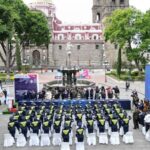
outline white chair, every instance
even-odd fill
[[[123,127],[121,126],[119,131],[119,135],[123,136],[124,134]]]
[[[72,130],[70,134],[69,132],[69,144],[72,145],[73,141],[72,140],[73,134]]]
[[[84,143],[85,142],[77,142],[76,145],[76,150],[85,150]]]
[[[14,138],[10,135],[12,134],[4,134],[4,147],[8,147],[13,146],[13,145],[15,142]]]
[[[24,147],[25,146],[27,142],[23,134],[19,134],[17,137],[16,144],[17,147]]]
[[[111,133],[111,127],[108,127],[108,135],[111,135],[112,131]]]
[[[150,128],[146,133],[145,135],[145,139],[148,141],[150,141]]]
[[[126,133],[123,137],[123,142],[127,144],[130,143],[134,143],[133,134],[133,133],[129,131],[129,132]]]
[[[69,142],[62,142],[61,145],[61,150],[70,150]]]
[[[16,139],[19,134],[19,132],[17,128],[16,127],[15,137]]]
[[[120,144],[119,133],[117,132],[112,132],[110,136],[110,143],[113,145],[119,145]]]
[[[105,123],[105,129],[108,129],[109,128],[109,124],[107,120]]]
[[[102,133],[99,133],[99,143],[102,144],[108,144],[108,137],[106,132]]]
[[[146,134],[146,130],[144,125],[142,128],[142,132],[144,136]]]
[[[61,134],[59,133],[54,133],[53,136],[52,144],[55,146],[56,145],[60,145],[61,143]]]
[[[41,138],[40,145],[43,146],[49,146],[50,145],[50,141],[49,134],[41,134]]]
[[[90,133],[89,135],[88,133],[87,140],[88,145],[96,145],[96,134],[94,133]]]
[[[31,133],[30,136],[29,142],[29,146],[39,146],[39,141],[40,143],[38,135],[35,133]]]

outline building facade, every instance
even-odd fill
[[[103,32],[101,21],[103,18],[111,14],[112,11],[119,8],[124,8],[129,7],[129,0],[93,0],[92,14],[93,14],[93,24],[65,24],[57,18],[55,5],[52,2],[52,0],[33,0],[29,5],[30,9],[35,10],[39,10],[43,12],[46,16],[48,20],[50,31],[51,29],[52,37],[50,43],[48,47],[43,46],[39,47],[30,44],[26,45],[24,49],[22,58],[29,64],[34,68],[40,67],[55,68],[62,66],[67,66],[69,59],[72,66],[81,66],[97,68],[104,68],[104,61],[107,60],[111,67],[115,61],[117,56],[117,47],[109,43],[104,43]],[[69,54],[67,46],[69,42],[71,46],[70,45]]]
[[[43,12],[46,16],[48,20],[50,31],[51,29],[52,37],[48,48],[44,47],[45,46],[38,47],[34,45],[28,44],[25,47],[23,51],[23,60],[24,60],[34,68],[41,67],[47,67],[51,68],[52,67],[56,68],[62,66],[66,66],[69,62],[68,58],[69,59],[70,59],[71,66],[93,67],[100,68],[102,67],[103,58],[103,54],[104,50],[103,45],[104,43],[102,37],[102,28],[101,24],[97,23],[87,24],[65,24],[60,21],[57,17],[55,13],[55,7],[51,0],[33,0],[29,5],[30,9],[35,10],[39,10]],[[70,49],[67,48],[70,43]]]
[[[107,16],[109,16],[112,12],[113,11],[117,9],[121,9],[128,8],[129,6],[129,0],[93,0],[92,15],[93,23],[101,23],[102,25],[102,20]],[[115,64],[115,63],[117,60],[118,53],[118,49],[117,45],[112,44],[109,42],[105,42],[104,44],[104,48],[105,50],[103,54],[103,62],[107,62],[110,68],[111,67]],[[125,55],[122,55],[122,56],[123,61],[127,60],[126,59]],[[104,31],[104,28],[103,29]]]

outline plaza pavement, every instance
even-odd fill
[[[130,130],[133,131],[134,139],[135,140],[134,144],[124,144],[122,141],[122,137],[120,137],[120,141],[121,141],[120,145],[114,146],[109,143],[108,145],[98,144],[98,137],[97,140],[97,145],[95,146],[88,146],[85,140],[85,150],[93,150],[91,149],[98,150],[149,150],[150,148],[150,142],[149,142],[144,139],[144,135],[142,134],[140,130],[134,130],[133,127],[133,122],[134,121],[130,120]],[[139,96],[142,98],[144,98],[144,82],[135,82],[131,83],[130,89],[127,93],[125,90],[125,84],[124,82],[115,80],[109,77],[107,77],[107,82],[105,82],[105,80],[104,71],[96,70],[91,72],[91,76],[92,78],[88,80],[95,81],[97,85],[113,86],[118,85],[121,91],[120,98],[127,99],[131,99],[130,94],[131,96],[131,90],[135,89],[139,92]],[[2,115],[1,113],[6,107],[5,105],[1,105],[0,108],[0,150],[17,150],[15,149],[22,150],[60,150],[60,147],[58,146],[52,146],[52,145],[48,147],[30,147],[27,145],[26,147],[22,148],[18,148],[15,146],[8,148],[4,148],[3,145],[3,135],[6,133],[8,133],[7,126],[7,125],[10,115]],[[47,73],[39,74],[40,78],[40,88],[42,88],[43,83],[45,83],[54,79],[55,72],[49,72]],[[14,89],[12,84],[6,84],[8,85],[3,85],[4,88],[8,88],[9,87],[10,96],[14,96],[13,91],[14,93]],[[70,150],[75,150],[75,145],[73,142],[73,144],[70,148]],[[132,116],[132,111],[127,112]]]

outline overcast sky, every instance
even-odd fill
[[[88,23],[92,22],[92,9],[91,11],[93,0],[53,0],[54,5],[55,3],[56,9],[56,14],[58,18],[64,22],[71,23],[80,23],[80,22],[84,23]],[[130,0],[130,5],[131,5],[143,11],[150,9],[150,0]],[[28,3],[32,1],[33,0],[23,0]]]

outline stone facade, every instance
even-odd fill
[[[104,61],[108,60],[107,61],[110,66],[116,61],[117,55],[117,49],[113,48],[115,47],[109,43],[104,43],[103,38],[103,33],[102,35],[103,30],[102,26],[101,21],[104,17],[110,14],[114,10],[118,8],[125,8],[129,6],[129,0],[93,0],[93,5],[92,9],[93,17],[93,24],[63,24],[57,17],[55,11],[57,10],[51,0],[33,0],[29,5],[30,9],[35,10],[39,10],[43,12],[46,16],[48,20],[49,26],[52,33],[52,38],[48,47],[47,48],[42,46],[38,47],[30,44],[24,47],[24,50],[22,54],[23,62],[24,60],[34,68],[48,67],[57,68],[61,66],[66,66],[69,62],[73,66],[80,66],[91,67],[102,68],[104,65]],[[67,45],[68,42],[71,43],[70,53],[68,56]]]
[[[52,67],[57,68],[61,66],[65,66],[69,64],[70,62],[72,66],[80,66],[91,67],[102,68],[103,56],[104,48],[103,50],[103,45],[104,43],[102,37],[102,28],[101,24],[97,23],[87,24],[63,24],[56,16],[55,11],[55,7],[52,2],[51,0],[34,0],[29,5],[30,9],[32,9],[41,10],[46,16],[48,20],[50,30],[51,30],[52,34],[52,38],[51,40],[48,48],[44,47],[37,47],[33,45],[31,45],[25,46],[23,54],[23,60],[27,60],[27,62],[31,65],[36,68],[39,67]],[[67,45],[69,43],[71,43],[70,53],[68,56]]]
[[[111,14],[112,12],[113,11],[117,9],[123,9],[129,7],[129,0],[93,0],[92,14],[93,18],[93,23],[102,23],[102,20],[107,16]],[[116,61],[117,61],[117,57],[118,53],[117,46],[112,44],[109,42],[105,42],[104,47],[105,51],[104,52],[104,56],[103,61],[109,62],[108,63],[109,67],[111,68]],[[125,55],[122,55],[122,56],[123,61],[127,60],[126,59]],[[104,27],[103,28],[104,30]]]
[[[93,20],[94,24],[95,22],[99,22],[104,18],[112,13],[112,11],[117,10],[115,9],[125,8],[129,7],[129,0],[93,0],[93,5],[92,10]]]

